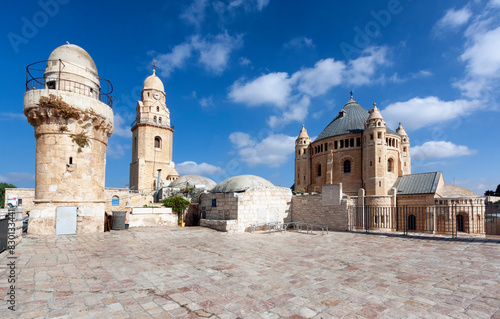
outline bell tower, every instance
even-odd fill
[[[166,105],[166,96],[163,83],[156,75],[155,69],[153,65],[153,74],[145,79],[141,93],[141,100],[137,102],[136,113],[136,119],[132,125],[132,161],[130,167],[130,189],[151,192],[155,191],[159,187],[166,186],[173,180],[177,179],[179,176],[175,169],[175,165],[172,159],[172,154],[173,134],[174,130],[170,120],[170,112]],[[157,185],[159,174],[162,185]]]
[[[308,152],[311,141],[305,128],[303,124],[302,128],[296,141],[295,152],[295,190],[300,189],[307,191],[307,187],[310,182],[310,173],[309,156],[309,152]]]

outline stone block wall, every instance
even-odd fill
[[[292,220],[295,222],[299,222],[315,224],[322,224],[329,225],[330,230],[348,231],[348,209],[354,205],[353,201],[345,198],[340,201],[339,205],[334,205],[333,200],[329,201],[323,193],[311,193],[309,194],[298,194],[292,197]],[[327,187],[333,185],[325,185]]]
[[[203,214],[204,211],[207,220],[237,220],[237,226],[233,226],[237,232],[243,232],[249,228],[250,224],[255,223],[261,223],[278,221],[281,222],[287,222],[291,221],[291,202],[292,194],[290,189],[281,187],[271,187],[267,188],[253,188],[241,193],[211,193],[203,195],[199,206]],[[226,227],[227,223],[218,224],[214,222],[207,222],[202,220],[199,225],[209,227],[221,230]],[[214,207],[211,206],[214,202]]]

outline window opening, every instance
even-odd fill
[[[351,162],[348,160],[347,159],[344,163],[344,173],[350,173],[351,171]]]

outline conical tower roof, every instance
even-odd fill
[[[306,128],[305,130],[305,126],[303,123],[302,128],[299,134],[298,139],[301,138],[305,138],[309,139],[309,137]]]
[[[368,120],[377,119],[383,119],[383,118],[379,110],[376,106],[376,103],[373,103],[373,107],[371,111],[370,109],[370,115],[368,119]]]
[[[398,128],[397,127],[396,133],[402,136],[405,135],[407,136],[407,134],[404,128],[404,126],[403,128],[400,121]]]

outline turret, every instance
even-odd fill
[[[366,195],[385,195],[390,185],[386,185],[387,158],[386,153],[387,147],[385,141],[385,137],[387,129],[386,124],[379,110],[374,103],[369,116],[365,124],[365,129],[363,133],[364,144],[363,145],[363,175],[364,187],[366,191]]]
[[[396,133],[400,135],[401,137],[401,142],[400,151],[401,157],[400,162],[401,160],[401,164],[400,166],[402,171],[402,175],[406,175],[411,174],[411,165],[410,144],[410,140],[406,132],[402,126],[400,122],[399,125],[396,131]]]
[[[309,137],[304,125],[302,125],[302,128],[295,143],[295,181],[295,189],[305,189],[309,183],[310,177],[309,155],[308,151],[311,140]]]
[[[113,131],[114,118],[112,108],[111,83],[99,76],[94,62],[88,53],[80,47],[72,44],[66,44],[55,49],[50,55],[48,60],[32,64],[27,67],[27,75],[26,92],[24,96],[24,112],[29,122],[34,127],[36,146],[35,205],[31,211],[29,228],[31,233],[60,234],[72,234],[104,231],[104,211],[105,207],[104,196],[106,153],[107,142]],[[35,73],[40,70],[46,70],[41,78]]]

